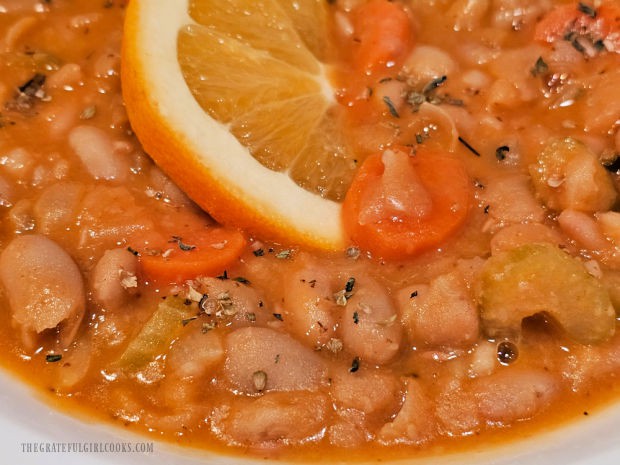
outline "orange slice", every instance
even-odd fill
[[[192,199],[220,222],[246,229],[264,237],[333,250],[343,248],[346,242],[341,219],[341,203],[355,171],[355,164],[339,134],[339,112],[328,80],[322,54],[327,50],[327,14],[324,0],[132,0],[128,5],[124,35],[122,73],[123,93],[133,129],[147,152]]]

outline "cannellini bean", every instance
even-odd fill
[[[0,207],[11,207],[14,200],[13,188],[9,183],[4,177],[0,175]]]
[[[79,207],[80,202],[84,194],[85,189],[83,185],[76,183],[61,182],[53,184],[45,189],[38,198],[33,207],[34,216],[39,230],[46,235],[56,235],[60,236],[65,235],[67,231],[75,220]]]
[[[82,81],[83,77],[82,71],[80,65],[73,63],[67,63],[47,78],[46,83],[46,87],[51,89],[60,88],[58,89],[72,90],[78,86],[79,86]]]
[[[531,222],[541,223],[545,218],[545,212],[536,198],[534,192],[526,175],[509,175],[485,184],[485,188],[477,193],[485,208],[489,220],[486,226],[490,231],[509,224]],[[520,202],[514,202],[517,197]]]
[[[584,120],[586,124],[586,131],[594,133],[600,132],[602,133],[614,128],[617,123],[620,112],[620,89],[612,83],[617,83],[620,78],[620,71],[614,68],[604,73],[598,73],[588,81],[588,92],[585,97],[587,102],[584,108]]]
[[[313,348],[322,346],[335,336],[335,306],[331,298],[333,294],[330,283],[330,279],[325,269],[310,265],[288,275],[284,284],[283,317],[285,327],[297,338]]]
[[[620,213],[613,211],[604,212],[596,213],[595,216],[596,221],[602,233],[608,238],[613,241],[615,245],[620,245]]]
[[[397,409],[402,387],[401,382],[396,376],[370,369],[362,368],[352,374],[348,368],[336,370],[330,374],[331,383],[330,390],[333,399],[337,406],[346,409],[354,409],[362,412],[366,415],[381,414],[388,416]]]
[[[90,336],[87,334],[76,341],[66,355],[63,355],[62,361],[55,366],[55,387],[62,391],[64,390],[69,391],[79,384],[86,376],[91,365],[94,353]]]
[[[397,113],[401,113],[405,104],[406,86],[404,82],[396,79],[387,79],[379,82],[374,88],[371,97],[375,104],[378,108],[387,109],[386,101],[389,101]]]
[[[224,376],[231,387],[237,391],[247,393],[255,393],[265,391],[278,391],[311,390],[316,389],[327,381],[327,370],[324,362],[313,350],[306,347],[288,335],[272,329],[257,327],[248,327],[235,330],[226,337],[225,341],[226,359],[224,367]]]
[[[477,94],[489,86],[491,82],[491,78],[487,74],[482,71],[476,69],[472,69],[465,72],[460,75],[459,78],[465,87],[468,92],[473,94]]]
[[[530,369],[508,368],[486,377],[478,378],[472,382],[471,392],[478,401],[478,406],[481,417],[488,421],[509,424],[515,421],[531,418],[543,410],[559,392],[558,381],[548,372],[537,369]]]
[[[58,328],[60,341],[63,346],[68,346],[74,338],[83,317],[86,305],[83,279],[79,269],[71,257],[56,243],[42,235],[24,235],[14,239],[9,243],[0,256],[0,278],[8,298],[14,323],[20,329],[25,340],[48,329]]]
[[[138,265],[138,258],[133,254],[124,248],[107,250],[99,260],[94,268],[91,280],[91,284],[93,292],[93,298],[102,306],[109,309],[114,309],[120,307],[125,301],[128,295],[136,290],[138,285],[137,279]]]
[[[212,427],[218,435],[223,436],[230,442],[248,446],[263,447],[279,441],[284,441],[288,444],[297,443],[320,434],[324,426],[328,410],[328,403],[326,397],[320,393],[303,392],[273,392],[264,394],[257,398],[248,398],[238,397],[229,405],[216,408]]]
[[[427,286],[421,285],[405,289],[400,298],[402,320],[408,332],[410,340],[413,344],[429,347],[459,347],[473,344],[477,339],[480,331],[478,313],[472,297],[463,278],[456,271],[438,276]]]
[[[225,355],[224,348],[223,339],[217,331],[210,331],[204,334],[201,324],[189,323],[185,332],[174,342],[166,359],[166,370],[169,376],[173,378],[196,378],[206,373],[217,365],[223,360]]]
[[[520,223],[507,226],[499,230],[492,238],[490,243],[492,253],[495,254],[503,250],[508,250],[530,243],[534,243],[547,242],[558,246],[565,243],[560,234],[556,231],[541,223],[534,222],[532,223]]]
[[[535,1],[525,0],[494,0],[495,13],[493,18],[493,22],[496,26],[511,30],[519,30],[523,24],[531,24],[551,7],[549,0],[539,0]]]
[[[0,166],[2,166],[4,172],[18,180],[24,181],[35,164],[35,156],[25,149],[20,147],[5,151],[0,157]]]
[[[492,110],[496,107],[513,108],[522,103],[521,95],[515,83],[503,78],[494,81],[490,86],[486,94],[487,103],[487,107]]]
[[[491,0],[456,0],[447,12],[448,16],[454,18],[454,29],[458,31],[463,30],[472,30],[478,28],[481,24],[483,18],[490,6]]]
[[[433,435],[434,423],[434,418],[431,406],[431,401],[423,390],[422,385],[417,381],[413,379],[406,379],[406,389],[402,406],[392,421],[385,424],[380,430],[378,434],[378,441],[386,445],[393,444],[420,444],[425,442]]]
[[[437,401],[435,405],[435,412],[438,422],[438,428],[441,433],[451,436],[458,436],[478,430],[480,422],[480,417],[477,404],[476,399],[472,396],[462,387],[460,382],[456,380],[449,382],[443,386],[437,397]]]
[[[81,253],[87,253],[86,248],[99,249],[112,248],[118,245],[119,240],[143,240],[154,228],[153,220],[147,210],[142,206],[138,205],[132,193],[125,187],[113,187],[106,185],[97,185],[92,190],[88,190],[80,203],[79,240],[77,246]],[[131,242],[135,246],[136,242]]]
[[[592,250],[604,250],[610,247],[610,242],[607,241],[598,224],[593,217],[585,213],[573,210],[564,210],[558,217],[558,223],[563,231],[585,248]]]
[[[374,364],[384,364],[393,359],[398,353],[402,339],[402,330],[395,307],[385,289],[377,282],[370,278],[361,278],[356,281],[353,296],[349,298],[344,311],[340,328],[341,335],[345,348],[349,353],[354,354],[364,361]]]
[[[156,166],[152,166],[149,172],[149,176],[152,184],[146,194],[153,197],[161,198],[164,202],[173,206],[186,206],[192,203],[185,193]]]
[[[444,76],[451,76],[457,69],[457,65],[450,55],[437,47],[424,45],[418,45],[406,59],[403,65],[403,70],[406,75],[414,80],[416,83],[425,84],[437,78]]]
[[[69,143],[84,165],[93,178],[97,179],[114,180],[123,181],[127,177],[129,170],[129,165],[128,160],[117,154],[114,149],[114,146],[108,135],[102,130],[93,126],[81,125],[72,129],[69,134]]]
[[[337,447],[348,448],[352,448],[357,447],[368,441],[372,437],[365,427],[365,419],[362,413],[350,410],[342,410],[337,412],[339,416],[327,430],[328,439],[331,444]]]
[[[265,325],[274,319],[273,315],[263,308],[262,300],[255,289],[252,287],[234,280],[224,280],[208,277],[203,277],[198,280],[200,291],[207,295],[201,304],[202,310],[209,315],[217,313],[221,309],[223,304],[227,307],[225,311],[232,315],[231,327],[235,328],[253,325]]]
[[[471,355],[471,360],[469,368],[469,376],[474,377],[487,376],[493,373],[499,366],[498,359],[498,353],[497,344],[489,341],[483,341],[478,343]]]
[[[3,39],[0,43],[0,47],[3,52],[11,52],[17,49],[20,40],[24,34],[25,34],[37,24],[38,20],[35,16],[26,16],[21,18],[11,25],[6,32]]]

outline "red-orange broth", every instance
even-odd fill
[[[123,105],[119,74],[124,0],[0,0],[0,280],[0,346],[3,365],[49,395],[54,405],[166,441],[244,456],[326,461],[415,457],[510,441],[587,415],[618,396],[620,347],[615,309],[620,309],[620,213],[616,213],[620,143],[620,10],[617,1],[591,2],[521,0],[469,1],[415,0],[396,2],[409,18],[414,35],[412,50],[398,62],[361,78],[352,71],[359,38],[346,32],[363,0],[328,2],[334,42],[347,52],[337,54],[335,85],[339,100],[349,106],[347,133],[362,157],[394,146],[447,152],[465,165],[474,198],[464,225],[439,245],[405,260],[380,260],[353,246],[343,252],[321,253],[246,235],[240,258],[224,270],[168,285],[145,277],[141,257],[161,246],[190,253],[196,231],[216,226],[149,159],[132,132]],[[568,23],[549,20],[559,7],[573,15]]]

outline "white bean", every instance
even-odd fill
[[[332,295],[330,281],[326,271],[317,266],[310,265],[289,275],[286,279],[284,286],[283,314],[284,324],[294,336],[314,348],[322,346],[335,336],[334,304],[331,299]]]
[[[324,427],[325,422],[328,411],[328,402],[324,395],[306,392],[271,392],[263,395],[258,398],[235,398],[232,404],[216,408],[213,424],[216,433],[234,443],[257,447],[267,447],[277,441],[284,441],[288,444],[294,444],[318,435]]]
[[[563,231],[582,246],[591,250],[604,250],[609,248],[611,243],[607,241],[599,225],[592,216],[586,213],[574,210],[564,210],[558,217],[558,222]]]
[[[429,397],[424,392],[421,384],[417,381],[413,379],[407,379],[404,400],[401,408],[392,421],[385,424],[380,430],[378,436],[378,441],[386,445],[393,444],[421,444],[425,442],[433,435],[434,423],[434,418]]]
[[[385,288],[371,278],[360,278],[356,282],[353,295],[347,302],[340,327],[341,335],[345,348],[349,353],[354,354],[364,361],[374,364],[384,364],[393,359],[399,351],[402,338],[402,329],[397,317],[396,309],[387,293]]]
[[[457,65],[450,55],[437,47],[424,45],[418,45],[406,59],[403,66],[403,70],[407,76],[412,78],[416,83],[425,84],[437,78],[444,76],[451,76],[457,69]]]
[[[457,271],[441,275],[432,280],[429,286],[419,286],[406,289],[401,299],[402,306],[401,311],[403,321],[408,331],[411,342],[415,345],[438,348],[446,347],[453,348],[471,345],[477,340],[480,331],[478,312],[464,280]]]
[[[14,238],[0,255],[0,279],[8,297],[14,323],[20,329],[25,340],[48,329],[58,328],[61,345],[67,346],[74,338],[84,314],[85,308],[85,295],[82,275],[72,258],[56,243],[42,235],[27,235]]]
[[[472,384],[472,393],[476,397],[481,416],[487,420],[507,424],[533,417],[549,405],[553,398],[558,394],[559,388],[557,380],[549,373],[544,370],[508,368],[486,377],[477,378]]]
[[[362,368],[352,374],[348,368],[337,370],[330,373],[331,382],[330,387],[330,392],[337,406],[346,409],[354,409],[362,412],[366,415],[381,414],[389,416],[397,409],[400,390],[402,388],[400,380],[393,375],[375,370]]]
[[[91,283],[93,294],[93,298],[102,306],[108,309],[112,310],[119,307],[123,304],[130,293],[134,292],[137,288],[138,258],[126,249],[122,249],[113,249],[105,251],[103,255],[97,263],[93,271]]]
[[[88,171],[94,179],[116,180],[121,181],[125,180],[129,172],[129,161],[115,152],[113,143],[107,133],[100,129],[93,126],[81,125],[72,129],[69,134],[69,144],[78,156]]]
[[[224,375],[231,387],[237,391],[247,393],[254,393],[266,391],[314,390],[327,381],[327,371],[324,361],[311,349],[306,347],[288,335],[268,328],[254,327],[238,328],[225,338],[226,360],[224,367]]]
[[[166,370],[172,379],[184,378],[196,378],[206,373],[210,369],[214,367],[224,359],[224,346],[222,338],[216,331],[203,332],[202,325],[199,321],[198,324],[190,323],[185,331],[178,340],[174,342],[166,359]]]

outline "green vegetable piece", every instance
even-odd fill
[[[158,356],[165,353],[174,339],[178,337],[183,329],[185,323],[197,313],[196,307],[185,305],[183,299],[175,298],[169,298],[161,303],[151,317],[145,324],[137,335],[129,344],[120,358],[119,363],[120,368],[129,372],[135,372],[144,368]]]
[[[482,325],[487,334],[492,337],[519,333],[524,318],[543,312],[554,319],[572,339],[585,344],[599,343],[611,337],[615,331],[615,313],[608,293],[599,280],[589,274],[582,263],[551,244],[527,244],[492,256],[486,263],[481,272],[478,297],[481,308]]]

